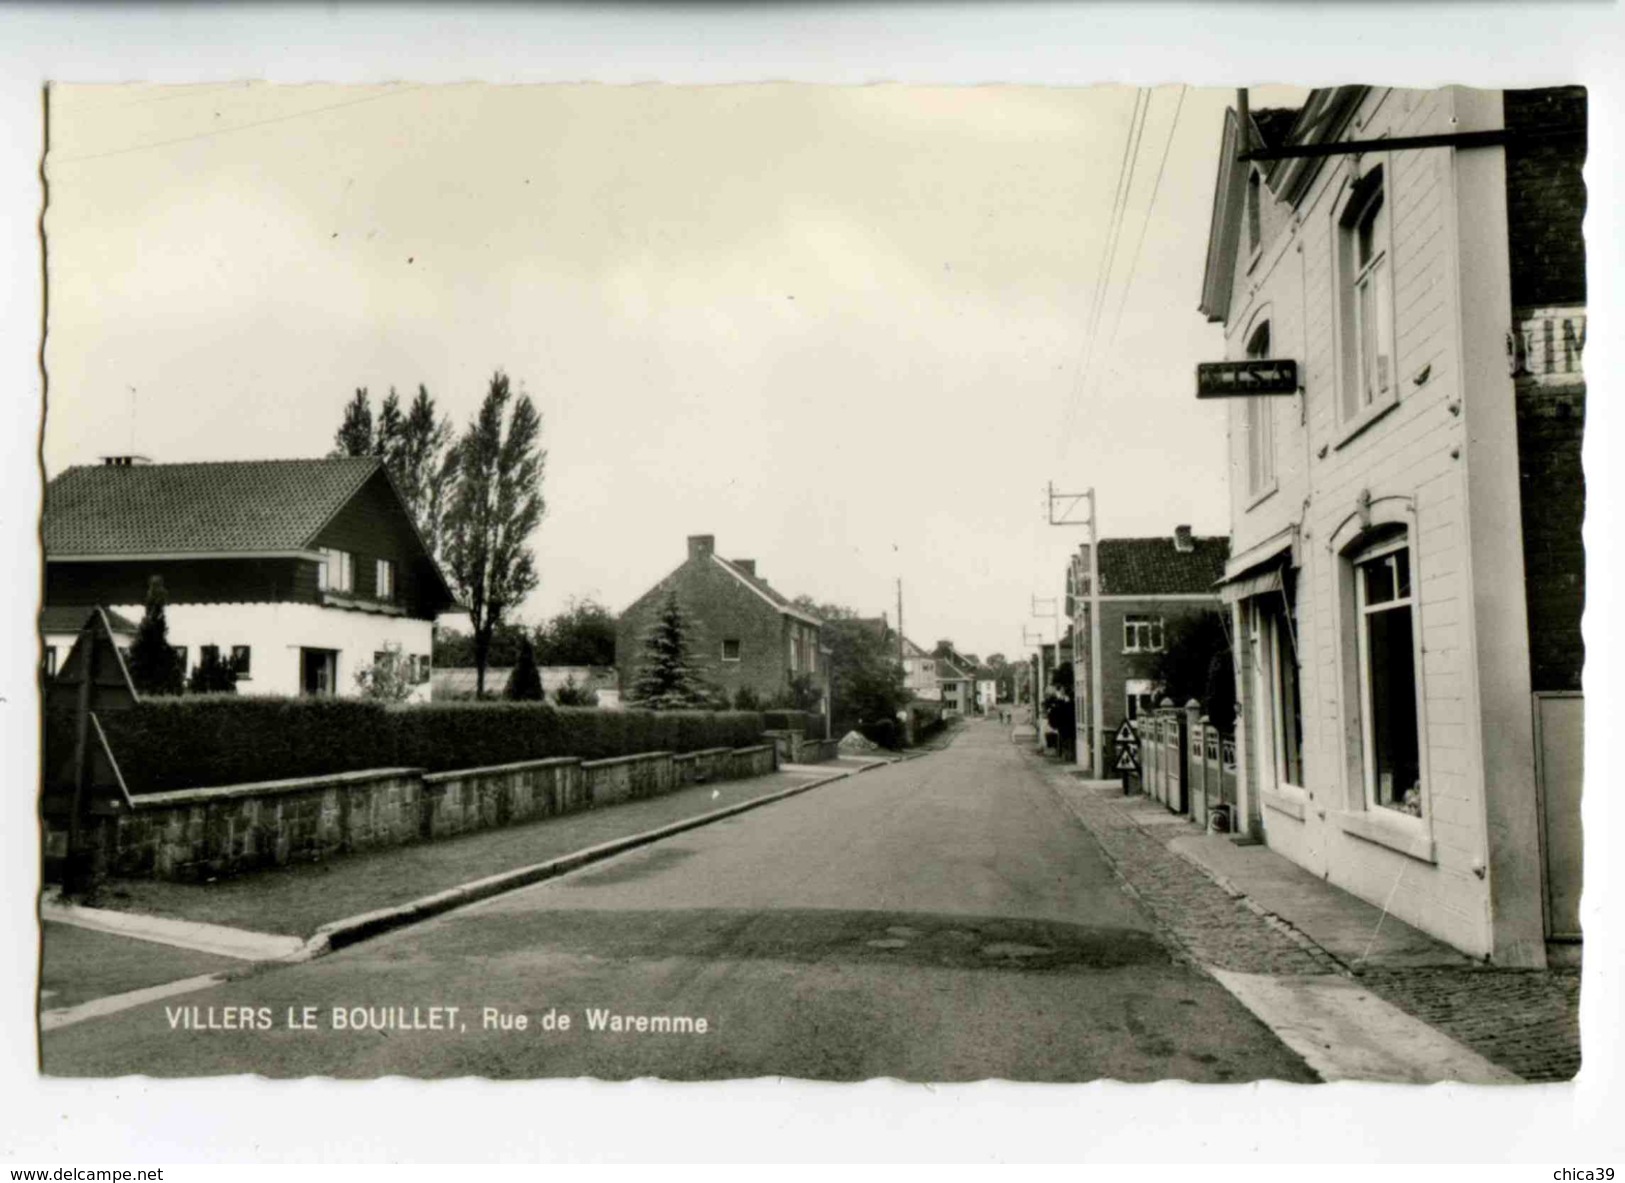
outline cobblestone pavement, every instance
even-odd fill
[[[1178,822],[1141,823],[1131,811],[1135,799],[1079,782],[1070,771],[1050,763],[1046,776],[1053,789],[1099,844],[1128,889],[1143,902],[1184,955],[1197,962],[1239,972],[1283,976],[1333,973],[1356,977],[1364,988],[1529,1081],[1558,1081],[1573,1078],[1580,1065],[1578,1010],[1579,969],[1533,971],[1474,966],[1460,968],[1364,969],[1357,974],[1290,924],[1233,892],[1167,846],[1170,839],[1190,831]]]

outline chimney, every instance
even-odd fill
[[[1194,541],[1192,535],[1192,527],[1187,525],[1176,526],[1174,538],[1176,551],[1184,553],[1188,553],[1194,551]]]
[[[690,535],[687,540],[689,561],[702,560],[710,557],[715,552],[715,535]]]
[[[736,559],[731,561],[733,565],[749,576],[755,577],[756,573],[756,564],[754,559]]]

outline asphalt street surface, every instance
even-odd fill
[[[946,750],[848,779],[298,966],[279,966],[218,987],[69,1026],[42,1038],[44,1071],[64,1075],[462,1076],[709,1079],[772,1076],[843,1080],[884,1076],[915,1080],[1314,1080],[1308,1068],[1213,980],[1175,957],[1084,832],[994,723],[970,723]]]

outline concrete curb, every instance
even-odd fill
[[[283,964],[310,961],[359,942],[485,899],[551,879],[610,857],[777,802],[870,770],[866,768],[841,772],[771,794],[576,851],[545,862],[511,870],[454,887],[408,903],[365,913],[321,926],[296,952],[280,959]]]
[[[299,938],[258,932],[194,921],[186,921],[151,915],[85,907],[47,898],[40,903],[40,920],[246,961],[277,960],[290,955],[301,945]]]

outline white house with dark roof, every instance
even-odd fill
[[[456,602],[383,463],[373,457],[148,465],[117,457],[100,466],[73,466],[48,483],[43,528],[47,580],[41,626],[47,648],[64,657],[79,617],[98,604],[126,623],[140,620],[151,576],[164,579],[170,640],[194,668],[210,649],[238,669],[240,693],[346,695],[359,693],[356,675],[388,651],[409,659],[420,697],[428,697],[434,619]]]

